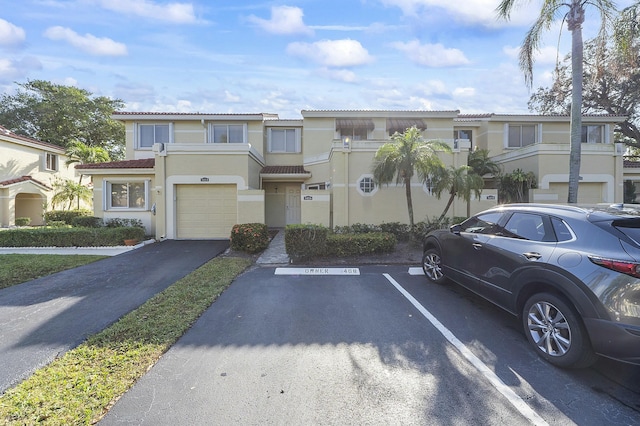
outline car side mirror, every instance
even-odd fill
[[[450,229],[450,232],[456,235],[458,235],[461,233],[462,229],[461,225],[460,224],[456,224],[451,226],[450,225],[449,231]]]

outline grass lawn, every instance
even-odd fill
[[[73,268],[105,258],[107,256],[87,255],[56,255],[40,254],[36,255],[28,254],[4,254],[0,256],[0,289],[21,283],[57,272]]]
[[[149,300],[139,308],[124,316],[115,324],[101,332],[88,338],[86,342],[68,352],[47,366],[38,370],[29,378],[0,396],[0,424],[22,425],[27,424],[75,425],[96,423],[108,410],[185,332],[230,284],[236,277],[252,264],[252,259],[234,257],[215,258]]]

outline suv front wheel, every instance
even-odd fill
[[[435,283],[440,284],[444,283],[446,279],[442,271],[441,266],[441,256],[439,250],[435,248],[430,248],[424,251],[422,261],[422,268],[425,274],[429,280]]]
[[[523,305],[522,318],[526,337],[540,356],[552,364],[566,368],[583,368],[591,365],[596,361],[597,356],[592,349],[585,329],[574,308],[562,299],[550,293],[541,293],[533,296]]]

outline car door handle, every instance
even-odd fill
[[[523,256],[529,260],[537,260],[541,258],[543,256],[539,253],[535,252],[526,252],[522,254],[524,255]]]
[[[472,245],[474,249],[479,250],[482,248],[482,244],[478,243],[473,243]]]

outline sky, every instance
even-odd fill
[[[518,51],[525,34],[534,21],[540,1],[521,1],[509,21],[499,20],[495,11],[500,0],[293,0],[271,1],[217,0],[0,0],[0,94],[14,94],[21,83],[37,79],[82,88],[95,95],[124,100],[126,112],[274,113],[285,119],[301,118],[300,110],[458,110],[463,114],[488,113],[529,113],[527,105],[531,92],[518,65]],[[558,24],[549,29],[535,58],[533,89],[549,86],[556,60],[570,51],[571,34]],[[599,26],[599,15],[591,10],[584,25],[584,40],[594,36]],[[632,0],[617,1],[618,8],[630,5]]]

